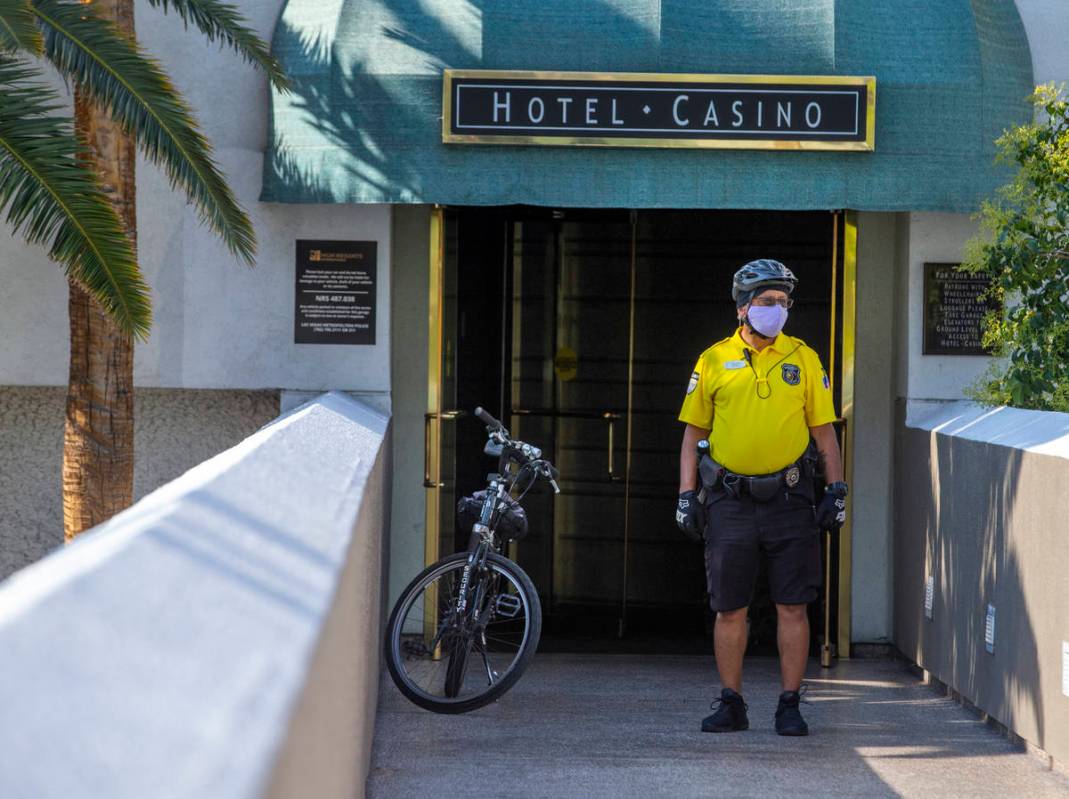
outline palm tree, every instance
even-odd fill
[[[136,261],[135,149],[166,170],[173,186],[184,191],[202,217],[238,258],[251,266],[256,246],[252,226],[212,159],[210,144],[199,130],[188,107],[156,62],[140,51],[133,34],[133,0],[0,0],[0,204],[10,225],[32,243],[44,244],[67,272],[70,284],[71,357],[65,431],[63,477],[65,532],[68,539],[110,517],[133,501],[133,340],[147,335],[151,319],[148,293]],[[274,85],[287,87],[280,67],[234,7],[219,0],[147,0],[151,6],[176,13],[212,41],[220,40],[265,72]],[[75,87],[75,121],[54,117],[58,98],[33,80],[38,74],[31,57],[43,54]]]

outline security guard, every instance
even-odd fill
[[[747,618],[760,558],[766,561],[771,597],[777,608],[777,633],[783,689],[775,716],[775,728],[780,735],[806,735],[809,730],[799,710],[799,693],[808,656],[809,630],[806,605],[818,597],[821,580],[819,529],[838,529],[845,519],[845,496],[841,458],[832,422],[836,419],[829,382],[816,353],[799,339],[782,333],[798,279],[779,261],[764,259],[747,263],[734,276],[732,291],[740,324],[734,335],[711,346],[700,356],[690,379],[679,419],[686,424],[680,457],[680,493],[675,520],[688,537],[704,541],[708,591],[715,614],[715,656],[723,688],[712,715],[702,721],[703,732],[726,732],[748,729],[747,708],[741,694],[742,667],[747,638]],[[698,444],[707,438],[710,444],[701,464],[702,486],[698,486]],[[818,502],[814,495],[813,478],[821,471],[827,484]]]

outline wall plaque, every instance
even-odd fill
[[[443,141],[447,143],[726,148],[812,150],[874,150],[875,77],[624,73],[541,72],[445,69],[443,84]]]
[[[987,277],[959,272],[955,263],[924,263],[924,327],[923,354],[948,355],[990,355],[981,345],[984,319],[989,310],[995,309],[998,305],[980,298],[992,283]]]
[[[377,290],[376,272],[377,242],[371,241],[296,240],[296,284],[294,342],[300,344],[346,344],[373,345],[375,341]]]

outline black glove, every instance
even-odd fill
[[[677,501],[676,518],[677,525],[687,538],[695,542],[703,541],[703,534],[705,523],[705,515],[703,505],[698,501],[697,492],[692,489],[681,493]]]
[[[846,512],[846,497],[848,493],[847,483],[839,481],[825,487],[825,492],[816,510],[816,519],[818,526],[822,529],[827,529],[834,532],[839,530],[845,522]]]

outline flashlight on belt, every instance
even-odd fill
[[[697,453],[699,470],[703,457],[709,457],[710,442],[703,438],[697,442]],[[704,503],[706,496],[706,488],[699,475],[699,483],[698,502]]]

